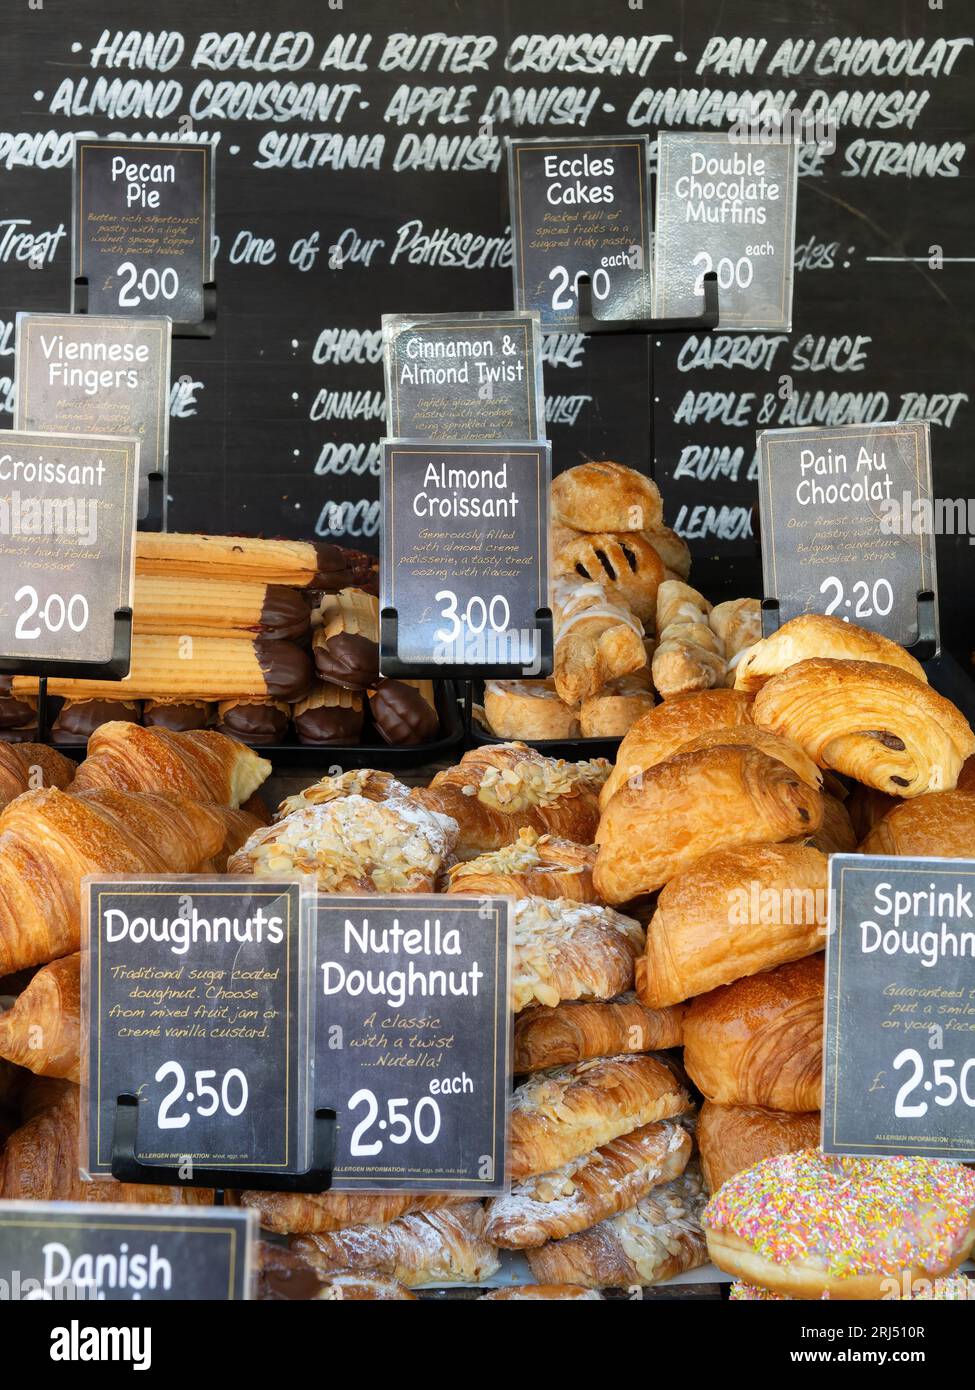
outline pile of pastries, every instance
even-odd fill
[[[49,735],[55,744],[80,745],[104,722],[123,721],[176,731],[212,728],[257,746],[281,744],[291,736],[311,747],[376,743],[403,745],[430,742],[440,729],[432,682],[382,679],[379,672],[378,566],[370,556],[331,544],[140,531],[137,535],[131,670],[124,681],[51,679],[48,689],[60,704]],[[36,679],[5,678],[0,695],[0,741],[37,741]]]
[[[712,606],[688,581],[691,560],[686,541],[663,525],[661,497],[654,481],[615,461],[581,463],[556,477],[552,484],[550,566],[553,578],[554,672],[549,680],[487,680],[479,719],[496,737],[533,740],[622,737],[656,699],[734,684],[735,669],[745,650],[762,636],[759,600],[739,599]]]

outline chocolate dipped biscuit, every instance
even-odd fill
[[[216,730],[250,744],[263,745],[280,743],[287,736],[290,720],[290,706],[283,701],[263,700],[229,700],[218,703]]]
[[[317,673],[323,680],[350,690],[367,691],[379,678],[379,611],[377,598],[358,589],[347,589],[324,597],[318,610],[319,622],[313,640],[313,656]]]
[[[393,746],[406,746],[431,741],[439,731],[439,720],[435,707],[432,681],[426,680],[411,681],[388,679],[381,679],[375,688],[369,692],[370,713],[377,730],[385,742]]]
[[[172,732],[183,732],[208,728],[212,722],[214,711],[214,703],[201,700],[157,699],[145,701],[143,709],[143,723],[148,727],[164,728]]]
[[[293,706],[295,732],[302,743],[310,746],[357,745],[361,740],[364,711],[364,697],[359,693],[322,682],[304,699]]]

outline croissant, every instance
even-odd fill
[[[515,843],[454,865],[449,869],[446,891],[484,897],[508,895],[518,898],[532,897],[559,898],[591,903],[596,901],[591,872],[595,862],[595,848],[551,835],[540,835],[528,826],[519,831]]]
[[[224,839],[219,851],[207,861],[201,861],[195,872],[223,874],[227,871],[228,861],[244,844],[253,833],[267,826],[267,819],[243,809],[235,810],[225,807],[212,806],[207,808],[217,813],[224,826]]]
[[[417,1194],[392,1192],[388,1193],[361,1193],[327,1192],[319,1194],[294,1194],[270,1191],[244,1191],[236,1193],[237,1204],[257,1211],[262,1228],[280,1234],[317,1234],[337,1231],[349,1226],[384,1226],[406,1214],[429,1211],[460,1204],[471,1199],[443,1193]]]
[[[13,1200],[129,1203],[163,1205],[213,1205],[213,1189],[118,1183],[114,1180],[82,1181],[79,1175],[79,1087],[65,1085],[52,1103],[40,1109],[9,1137],[0,1158],[0,1199]]]
[[[77,768],[74,762],[47,745],[32,743],[12,744],[0,743],[0,810],[25,791],[50,786],[64,790],[71,784]]]
[[[799,844],[754,844],[727,848],[703,856],[683,872],[672,878],[660,892],[647,934],[645,954],[636,964],[637,995],[650,1008],[664,1008],[744,977],[823,950],[828,912],[826,856],[817,849]]]
[[[604,809],[612,797],[628,782],[636,782],[646,769],[669,758],[691,740],[709,731],[745,725],[751,722],[751,698],[740,693],[725,689],[715,689],[672,698],[644,714],[631,728],[621,743],[615,764],[600,793],[600,806]]]
[[[100,726],[89,738],[87,757],[78,770],[72,789],[75,793],[108,786],[127,792],[165,792],[192,800],[237,808],[248,799],[270,775],[272,765],[241,743],[213,731],[197,730],[179,733],[115,721]]]
[[[118,874],[189,873],[221,851],[226,838],[226,827],[219,809],[146,794],[104,790],[74,795],[52,788],[24,793],[0,814],[0,975],[79,950],[81,881],[88,874]]]
[[[854,660],[810,659],[769,680],[755,696],[752,714],[755,723],[796,740],[820,767],[831,768],[869,786],[905,798],[953,788],[966,757],[975,752],[975,736],[960,711],[921,680],[893,666]]]
[[[80,1081],[80,953],[75,953],[51,963],[38,970],[12,1007],[0,1015],[0,1056],[37,1074],[63,1078],[75,1082]]]
[[[823,820],[820,828],[815,835],[809,837],[807,843],[826,854],[855,852],[857,845],[857,837],[854,831],[849,814],[844,803],[835,797],[824,792],[823,797]]]
[[[706,1100],[699,1113],[696,1133],[702,1171],[708,1190],[713,1194],[729,1178],[769,1157],[819,1146],[821,1119],[819,1111],[804,1113],[788,1113],[741,1105],[722,1105]]]
[[[644,932],[638,923],[606,907],[557,899],[528,898],[515,901],[513,917],[512,981],[512,1008],[516,1013],[534,1001],[551,1007],[563,1000],[581,998],[608,999],[633,986],[634,963],[644,947]]]
[[[903,647],[880,634],[851,624],[831,616],[810,613],[800,615],[781,626],[776,632],[752,646],[737,668],[734,682],[737,689],[755,693],[770,679],[802,661],[814,658],[850,660],[894,666],[926,683],[927,679],[924,669]]]
[[[598,850],[594,878],[595,887],[606,903],[619,904],[657,889],[701,855],[730,845],[789,840],[817,832],[823,815],[821,794],[802,781],[784,764],[751,746],[721,746],[696,752],[680,753],[646,771],[640,788],[623,787],[604,809],[596,835]]]
[[[687,542],[672,529],[662,526],[644,532],[645,538],[655,549],[666,567],[667,577],[676,577],[686,582],[689,576],[691,565],[691,553]]]
[[[610,766],[603,760],[572,762],[548,758],[519,742],[474,748],[465,754],[458,765],[437,773],[428,788],[413,791],[413,800],[429,809],[453,817],[460,829],[455,851],[460,858],[467,858],[511,844],[524,826],[584,845],[592,844],[598,819],[598,789]]]
[[[751,746],[784,764],[789,768],[807,785],[816,790],[821,790],[823,785],[823,773],[796,742],[751,724],[715,729],[701,734],[682,745],[678,751],[686,753],[722,746]]]
[[[369,1272],[394,1278],[409,1287],[432,1283],[479,1283],[497,1271],[499,1264],[496,1249],[484,1238],[485,1212],[479,1203],[469,1202],[432,1211],[409,1213],[384,1226],[358,1226],[327,1233],[292,1237],[290,1244],[320,1272],[330,1274],[338,1271]]]
[[[555,624],[554,685],[560,699],[571,708],[600,691],[608,682],[647,666],[643,625],[623,600],[613,601],[599,583],[563,577],[553,584],[553,609]]]
[[[860,846],[860,853],[875,855],[903,855],[919,857],[970,858],[975,850],[975,793],[953,790],[928,794],[899,804],[871,828]]]
[[[527,1073],[607,1055],[653,1051],[681,1046],[684,1005],[661,1009],[648,1009],[629,993],[607,1002],[569,1000],[552,1007],[540,1005],[525,1009],[515,1018],[513,1070],[517,1073]]]

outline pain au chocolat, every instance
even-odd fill
[[[969,858],[975,850],[975,793],[956,790],[931,793],[898,804],[870,829],[859,848],[861,853],[874,855],[904,855],[946,858]]]
[[[789,621],[768,637],[755,643],[742,659],[736,670],[734,687],[745,692],[755,693],[770,679],[802,661],[815,658],[859,661],[889,665],[900,669],[925,683],[927,679],[923,667],[901,646],[882,635],[829,616],[809,613],[801,615]]]

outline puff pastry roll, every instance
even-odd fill
[[[964,760],[975,751],[975,735],[958,709],[922,681],[894,666],[854,660],[811,659],[802,662],[764,684],[753,703],[753,722],[796,740],[819,766],[843,773],[866,785],[905,798],[954,788]]]
[[[741,1105],[720,1105],[706,1100],[699,1113],[696,1134],[702,1171],[708,1191],[714,1193],[729,1178],[767,1158],[819,1146],[821,1130],[821,1112],[788,1113]]]
[[[38,1074],[61,1078],[75,1082],[80,1081],[80,952],[51,962],[36,972],[10,1009],[0,1013],[0,1057]]]
[[[459,858],[467,858],[511,844],[523,826],[585,845],[592,843],[598,818],[598,791],[610,767],[604,759],[576,762],[548,758],[522,743],[478,747],[467,752],[456,766],[437,773],[427,788],[413,791],[413,802],[453,818],[460,828],[455,849]]]
[[[633,1206],[587,1230],[529,1252],[527,1258],[533,1274],[540,1282],[565,1282],[603,1288],[653,1285],[708,1262],[706,1240],[699,1220],[707,1199],[698,1165],[690,1164],[678,1178],[652,1191]]]
[[[722,641],[727,665],[724,684],[728,686],[735,686],[737,669],[753,646],[762,639],[761,603],[758,599],[742,598],[721,603],[713,608],[709,616],[710,626]]]
[[[711,606],[698,591],[680,581],[667,579],[658,587],[656,611],[657,645],[652,658],[653,685],[664,701],[676,695],[712,688],[723,684],[726,670],[723,641],[711,628],[708,619]]]
[[[648,539],[636,532],[622,533],[597,532],[579,536],[563,545],[553,557],[553,573],[554,577],[575,576],[600,584],[612,601],[624,603],[645,626],[653,624],[656,608],[657,590],[665,575],[665,566],[657,551]]]
[[[684,1064],[693,1082],[708,1099],[723,1104],[753,1105],[780,1111],[801,1113],[820,1109],[822,1089],[824,958],[820,953],[714,990],[693,1000],[684,1021]]]
[[[389,773],[378,769],[364,768],[326,776],[298,793],[283,800],[278,807],[275,819],[280,820],[294,812],[308,807],[321,805],[348,796],[355,795],[375,802],[394,801],[408,801],[411,794],[410,788]]]
[[[546,680],[490,680],[485,683],[483,706],[484,717],[490,730],[498,737],[519,740],[569,739],[580,735],[578,712],[560,698],[551,678]]]
[[[533,1284],[527,1285],[501,1287],[482,1295],[478,1301],[552,1301],[565,1299],[595,1301],[604,1301],[601,1293],[595,1289],[588,1289],[572,1285]]]
[[[656,890],[706,852],[736,844],[783,841],[813,834],[819,829],[823,815],[821,794],[802,781],[789,767],[757,749],[745,746],[721,746],[696,752],[681,753],[645,771],[640,788],[623,787],[604,809],[596,835],[598,849],[594,880],[597,891],[607,903],[619,904]]]
[[[954,790],[931,794],[898,804],[869,831],[859,848],[861,853],[874,855],[905,855],[923,857],[966,858],[975,853],[975,793]]]
[[[552,481],[551,506],[553,521],[578,531],[636,532],[658,530],[662,524],[662,501],[656,484],[648,477],[627,466],[611,461],[588,461],[565,470]]]
[[[466,1199],[448,1194],[366,1193],[325,1192],[320,1194],[304,1194],[257,1190],[244,1190],[236,1194],[236,1204],[257,1211],[262,1229],[281,1234],[318,1234],[332,1232],[351,1226],[384,1226],[406,1214],[434,1211],[444,1207],[462,1205]]]
[[[481,1282],[497,1271],[500,1263],[495,1247],[485,1239],[485,1212],[481,1203],[470,1202],[433,1211],[409,1213],[384,1226],[356,1226],[329,1233],[291,1237],[291,1246],[322,1274],[346,1271],[392,1277],[408,1287],[433,1284]]]
[[[591,1060],[534,1074],[515,1089],[510,1118],[510,1163],[513,1180],[551,1171],[636,1128],[680,1114],[690,1107],[689,1096],[665,1061],[653,1056],[632,1054]]]
[[[88,755],[79,768],[71,789],[75,793],[106,787],[129,792],[160,792],[238,809],[262,784],[271,773],[271,764],[237,741],[212,731],[198,730],[180,733],[123,722],[113,722],[101,725],[89,738]]]
[[[649,530],[644,533],[646,539],[656,550],[669,574],[686,582],[689,576],[691,565],[690,549],[685,540],[672,529],[662,526],[654,530]]]
[[[632,987],[634,963],[643,950],[644,932],[638,923],[608,908],[561,899],[527,898],[515,902],[513,917],[512,1008],[515,1013],[535,1002],[549,1006],[577,998],[606,999]]]
[[[582,1155],[550,1173],[533,1176],[515,1184],[511,1192],[488,1203],[486,1237],[501,1248],[518,1249],[534,1248],[586,1229],[634,1205],[654,1188],[681,1175],[693,1149],[691,1136],[683,1126],[666,1120],[646,1125],[621,1136],[589,1154]]]
[[[77,764],[47,745],[27,742],[18,744],[0,744],[0,810],[25,791],[50,786],[64,790],[70,785],[77,771]]]
[[[600,792],[600,807],[605,808],[612,796],[629,782],[637,782],[646,769],[667,759],[696,737],[714,730],[746,725],[751,722],[751,697],[726,689],[716,689],[672,698],[643,715],[626,734],[618,751],[616,762]]]
[[[456,864],[448,870],[447,892],[479,896],[509,895],[518,898],[538,897],[563,899],[591,903],[597,901],[592,882],[596,853],[594,846],[586,846],[551,835],[540,835],[533,829],[526,827],[519,831],[517,840],[512,844]]]
[[[600,584],[563,576],[553,584],[553,613],[555,629],[554,684],[559,697],[568,705],[573,707],[600,691],[608,682],[643,668],[647,663],[643,626],[628,605],[619,600],[614,602]]]
[[[810,613],[800,615],[784,624],[772,635],[757,642],[742,660],[735,673],[735,687],[754,694],[772,677],[779,675],[800,662],[814,658],[868,662],[893,666],[927,684],[924,668],[904,648],[882,635],[829,616]]]
[[[745,976],[821,951],[825,945],[828,905],[826,856],[814,847],[798,844],[756,844],[729,848],[705,855],[663,887],[647,932],[645,953],[636,966],[637,994],[651,1008],[665,1008]]]
[[[513,1066],[515,1073],[528,1073],[608,1055],[654,1051],[680,1046],[682,1041],[682,1020],[686,1006],[680,1005],[663,1009],[651,1009],[639,1002],[633,994],[625,994],[607,1002],[567,1001],[553,1007],[535,1006],[520,1012],[515,1020]]]

